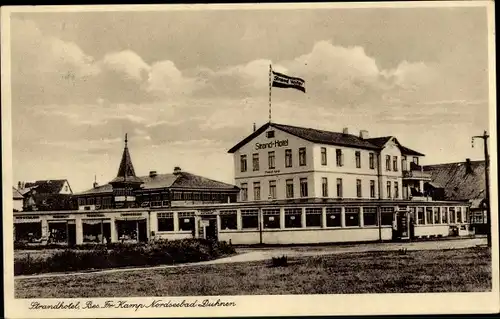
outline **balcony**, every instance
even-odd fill
[[[412,170],[408,171],[403,171],[403,179],[408,180],[416,180],[431,181],[431,176],[429,173],[423,172],[419,170]]]

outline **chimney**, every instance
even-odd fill
[[[360,133],[359,137],[362,139],[368,139],[369,137],[368,131],[366,130],[361,130]]]
[[[346,126],[344,129],[343,127],[343,134],[347,134],[345,135],[349,134],[348,129]]]
[[[154,170],[149,172],[149,177],[153,178],[157,176],[157,171]]]
[[[93,184],[93,188],[95,188],[99,185],[98,184],[96,180],[96,175],[95,175]]]
[[[256,130],[256,123],[253,123],[253,132],[257,131]]]
[[[174,175],[177,175],[181,173],[181,168],[177,166],[174,168]]]
[[[18,189],[22,189],[22,182],[20,181],[18,181]]]
[[[466,158],[465,168],[466,170],[466,174],[474,173],[473,172],[470,158]]]

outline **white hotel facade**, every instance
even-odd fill
[[[109,183],[75,195],[79,210],[43,212],[14,212],[14,226],[38,234],[36,242],[43,242],[56,226],[63,244],[80,244],[92,241],[145,241],[162,239],[170,240],[194,237],[228,241],[234,244],[301,244],[343,242],[383,241],[421,237],[461,236],[471,234],[468,202],[432,201],[422,194],[424,182],[431,180],[418,165],[424,155],[404,146],[393,136],[369,138],[365,130],[354,136],[345,130],[341,133],[270,123],[266,123],[228,151],[234,156],[235,182],[236,187],[180,171],[162,175],[152,171],[149,176],[139,177],[135,175],[130,155],[126,145],[116,178]],[[108,205],[94,205],[98,199],[102,204],[106,198]],[[230,199],[239,190],[238,201]],[[24,238],[15,230],[16,238]],[[128,200],[123,202],[124,191]]]

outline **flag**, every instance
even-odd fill
[[[273,76],[272,83],[272,87],[285,88],[293,88],[301,91],[305,93],[305,80],[302,79],[297,77],[291,77],[278,72],[272,71]]]

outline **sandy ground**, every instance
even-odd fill
[[[286,247],[246,248],[241,248],[237,249],[238,254],[234,256],[208,261],[175,265],[167,265],[150,267],[110,269],[90,272],[60,273],[53,273],[34,275],[20,276],[16,276],[15,279],[30,278],[44,278],[75,275],[94,274],[101,274],[132,271],[136,271],[144,269],[160,269],[178,267],[189,267],[203,265],[245,262],[267,260],[273,257],[279,257],[285,255],[289,257],[299,257],[329,255],[347,253],[373,252],[376,251],[392,251],[404,248],[408,250],[432,250],[457,249],[473,247],[486,244],[486,238],[475,238],[471,239],[463,239],[398,243],[374,243],[358,244],[339,246],[308,246]]]

